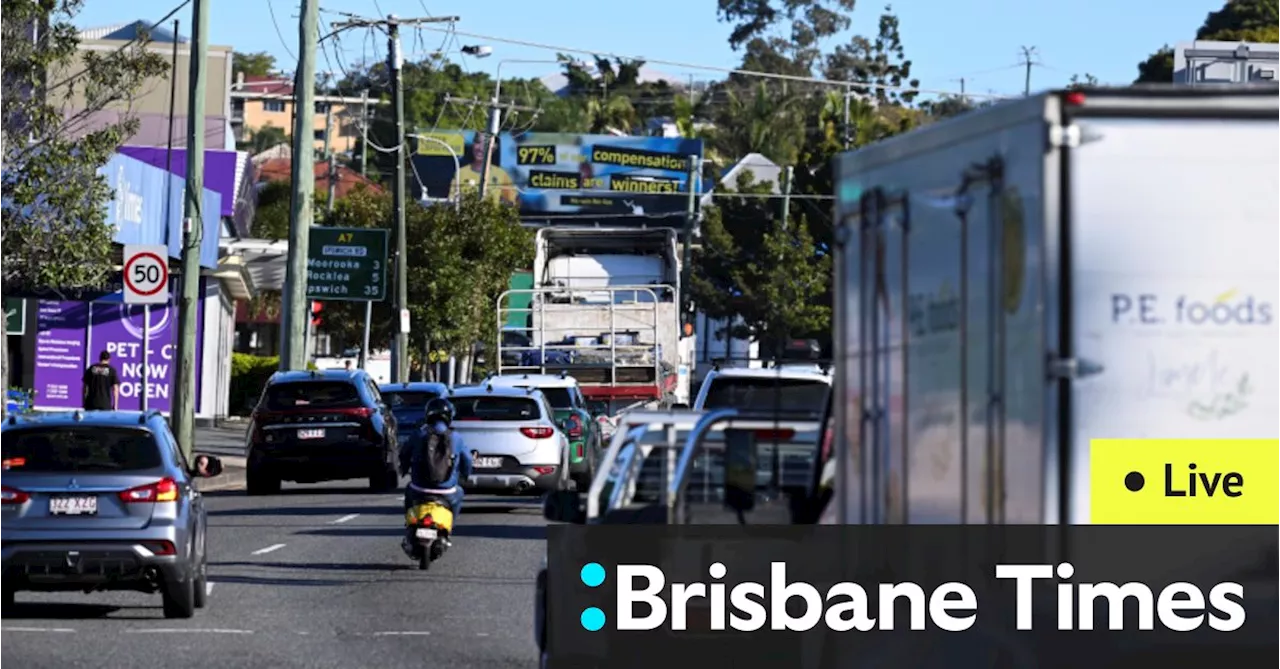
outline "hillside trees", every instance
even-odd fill
[[[82,6],[82,0],[4,0],[0,8],[3,18],[0,110],[3,120],[0,212],[2,284],[5,296],[33,289],[74,289],[103,284],[111,269],[113,231],[106,221],[107,205],[113,197],[106,180],[99,172],[122,142],[137,131],[137,119],[126,116],[113,123],[89,122],[101,110],[117,108],[148,78],[167,70],[164,58],[145,50],[145,37],[113,52],[78,52],[78,30],[71,22]],[[0,324],[0,378],[9,379],[6,337]],[[67,111],[64,102],[79,97],[81,110]]]

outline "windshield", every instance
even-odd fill
[[[573,408],[573,402],[568,388],[538,388],[546,397],[550,405],[556,409],[569,409]]]
[[[267,409],[274,410],[283,410],[299,408],[346,408],[362,406],[362,401],[355,386],[349,382],[307,381],[276,384],[268,387],[264,402]]]
[[[531,399],[515,397],[477,397],[454,399],[457,421],[527,421],[541,418],[537,402]]]
[[[157,442],[148,431],[97,426],[32,428],[5,431],[1,448],[4,473],[41,473],[114,472],[157,469],[162,466],[163,462]]]
[[[735,408],[747,411],[775,412],[819,417],[826,402],[830,386],[822,381],[802,379],[768,378],[750,378],[721,376],[713,379],[703,404],[703,409]]]
[[[396,417],[402,427],[408,427],[421,421],[425,416],[426,403],[441,396],[433,391],[382,391],[381,395]]]

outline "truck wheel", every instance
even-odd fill
[[[163,611],[165,619],[187,619],[194,616],[195,608],[195,578],[189,578],[182,582],[170,581],[166,582],[162,595]]]

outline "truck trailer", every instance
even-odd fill
[[[836,491],[824,522],[939,524],[1089,524],[1090,514],[1090,440],[1102,438],[1277,439],[1278,368],[1276,322],[1280,164],[1277,87],[1165,87],[1057,91],[1001,103],[845,154],[837,159],[837,192],[834,429],[838,447]]]

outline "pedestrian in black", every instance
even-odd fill
[[[99,357],[99,362],[88,367],[85,371],[83,378],[84,408],[88,410],[114,410],[118,408],[119,388],[120,383],[118,373],[110,363],[110,352],[102,351]]]

